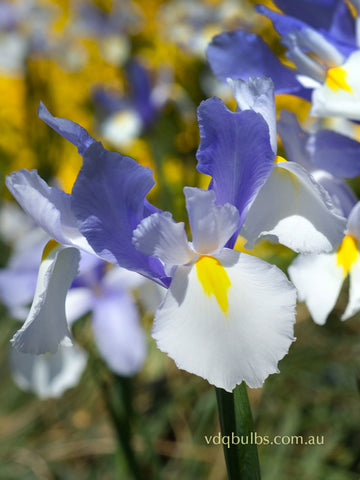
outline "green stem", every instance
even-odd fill
[[[119,455],[121,458],[121,463],[126,462],[128,471],[134,480],[143,480],[137,460],[131,444],[131,422],[132,416],[131,393],[131,379],[123,377],[114,376],[111,389],[104,381],[103,386],[103,396],[114,427],[116,432],[120,448]]]
[[[216,388],[216,392],[224,452],[228,475],[229,480],[260,480],[260,471],[254,427],[250,405],[245,384],[243,381],[231,394],[222,389]]]

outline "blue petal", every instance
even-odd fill
[[[142,274],[154,280],[163,285],[167,285],[168,281],[160,261],[146,256],[136,250],[132,242],[133,231],[149,211],[149,202],[144,202],[145,196],[154,185],[151,170],[140,165],[133,159],[105,149],[100,143],[96,142],[83,154],[84,164],[79,174],[72,191],[72,208],[78,220],[80,230],[96,252],[108,261]]]
[[[91,144],[95,141],[88,133],[84,128],[70,120],[61,118],[53,117],[42,102],[39,103],[38,113],[39,117],[53,129],[58,133],[77,147],[80,154],[82,155]]]
[[[330,197],[339,214],[346,218],[348,217],[352,209],[357,201],[357,198],[349,186],[344,180],[337,178],[330,174],[322,170],[318,170],[313,172],[313,176],[318,183],[326,190]]]
[[[276,12],[268,8],[263,5],[257,5],[256,10],[260,13],[268,17],[273,23],[274,27],[280,35],[284,36],[295,30],[300,30],[309,26],[304,22],[296,18]]]
[[[295,30],[299,31],[305,28],[312,28],[308,24],[296,18],[278,13],[268,8],[263,5],[258,5],[256,8],[258,12],[267,16],[273,23],[274,27],[280,35],[284,37]],[[321,33],[327,41],[335,46],[339,52],[346,56],[347,56],[356,49],[355,45],[353,46],[344,44],[341,37],[337,39],[337,38],[330,36],[327,32],[323,31]],[[336,33],[336,27],[334,26],[335,31]]]
[[[290,92],[301,88],[293,73],[281,63],[263,40],[257,35],[239,30],[221,34],[213,38],[207,49],[207,57],[214,74],[218,77],[220,81],[224,81],[228,78],[248,80],[250,76],[258,77],[265,76],[271,77],[274,83],[276,92]]]
[[[299,0],[275,0],[274,3],[286,14],[297,18],[316,28],[321,28],[328,29],[330,26],[339,0],[302,0],[300,3]]]
[[[355,46],[357,45],[356,35],[356,31],[354,18],[345,2],[339,2],[334,15],[332,24],[329,30],[330,35],[338,41],[344,43]]]
[[[317,168],[325,170],[337,177],[342,178],[352,178],[360,174],[360,143],[352,138],[343,135],[337,132],[329,130],[319,130],[313,137],[311,143],[311,152],[313,155],[313,160]]]
[[[130,297],[124,292],[118,292],[115,294],[107,294],[97,299],[94,308],[92,325],[94,333],[94,338],[101,356],[109,366],[111,370],[120,375],[133,375],[141,369],[146,356],[146,341],[144,333],[140,325],[138,312],[134,303]]]
[[[287,159],[298,163],[311,172],[314,167],[312,159],[307,148],[307,143],[310,137],[310,135],[302,129],[297,119],[296,115],[285,110],[280,113],[280,118],[277,125],[277,129],[285,150],[286,152]]]
[[[149,74],[143,66],[139,62],[131,61],[127,66],[126,71],[129,83],[133,90],[133,102],[145,125],[150,124],[153,120],[156,113],[156,110],[151,97],[152,89],[150,81]]]
[[[220,99],[215,97],[202,102],[198,110],[198,117],[201,139],[199,148],[197,152],[198,166],[199,171],[212,177],[211,188],[215,191],[217,203],[223,205],[227,203],[234,205],[240,212],[240,227],[244,220],[250,203],[266,180],[273,167],[274,155],[271,148],[268,127],[262,116],[250,110],[239,112],[231,112]]]

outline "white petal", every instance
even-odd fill
[[[247,82],[240,79],[226,79],[231,88],[235,99],[241,111],[242,110],[251,109],[263,116],[269,127],[270,141],[273,152],[276,154],[277,150],[276,108],[275,105],[274,86],[272,81],[270,78],[262,77],[250,77]]]
[[[314,181],[310,174],[300,165],[293,162],[282,162],[275,165],[272,172],[251,206],[241,234],[248,240],[246,247],[251,248],[259,237],[266,237],[275,240],[297,252],[304,253],[319,253],[328,252],[341,243],[346,225],[346,221],[343,217],[339,216],[331,203],[328,195],[322,187]]]
[[[38,175],[36,170],[30,171],[24,169],[14,172],[6,178],[6,185],[12,194],[27,214],[53,238],[61,244],[76,246],[89,252],[94,253],[86,239],[79,231],[76,218],[73,213],[71,208],[70,195],[54,187],[49,187],[45,181]]]
[[[33,303],[28,316],[21,329],[16,333],[11,341],[14,347],[21,352],[34,354],[55,353],[60,345],[68,346],[72,344],[65,314],[65,297],[77,272],[80,255],[76,248],[57,246],[46,255],[40,266],[37,284]]]
[[[312,106],[310,114],[314,116],[336,116],[348,118],[356,120],[360,120],[360,78],[359,74],[360,68],[360,51],[356,51],[349,56],[345,63],[340,68],[346,72],[345,80],[351,91],[341,88],[333,89],[326,83],[314,90],[312,97]]]
[[[269,374],[278,372],[277,363],[288,351],[290,345],[293,341],[293,324],[295,320],[296,291],[281,271],[277,268],[257,258],[225,248],[217,258],[222,264],[231,283],[227,291],[228,306],[225,314],[214,295],[207,295],[198,277],[196,264],[178,267],[166,296],[155,317],[152,335],[155,339],[159,348],[175,360],[178,367],[201,376],[216,386],[230,391],[244,380],[250,387],[260,387]]]
[[[146,255],[157,257],[167,265],[174,265],[185,264],[191,261],[194,255],[188,243],[185,232],[183,222],[177,223],[172,219],[172,215],[168,212],[162,213],[155,213],[143,219],[133,233],[133,243],[138,250]]]
[[[110,289],[114,291],[121,289],[134,289],[138,287],[146,281],[145,277],[137,273],[118,266],[113,266],[107,270],[103,278],[102,282],[103,288]]]
[[[188,212],[191,229],[193,237],[193,246],[197,253],[204,254],[214,254],[224,247],[226,243],[236,231],[239,225],[239,213],[235,206],[228,204],[215,206],[215,192],[211,190],[204,190],[197,188],[185,187],[184,192],[186,199],[186,207]]]
[[[94,293],[91,289],[92,288],[82,287],[70,289],[66,296],[65,307],[65,313],[68,324],[70,326],[77,320],[81,317],[87,313],[92,310]]]
[[[304,300],[315,323],[322,325],[325,323],[328,316],[333,309],[335,305],[343,283],[343,272],[342,267],[337,265],[337,260],[336,253],[331,254],[309,255],[300,255],[293,261],[288,270],[289,275],[291,280],[294,284],[298,291],[299,302]]]
[[[61,346],[56,354],[40,355],[34,355],[21,353],[14,349],[11,349],[10,356],[10,365],[13,377],[18,386],[24,390],[33,392],[39,397],[43,399],[48,398],[59,397],[68,389],[78,384],[87,362],[87,355],[83,350],[76,346],[66,347]]]
[[[346,309],[344,313],[341,318],[342,320],[346,320],[356,314],[360,309],[360,258],[356,262],[352,267],[350,271],[350,278],[349,297],[349,301]]]

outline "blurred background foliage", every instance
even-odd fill
[[[172,211],[176,220],[186,220],[182,188],[186,185],[207,187],[207,181],[195,169],[195,155],[199,140],[195,108],[210,95],[219,95],[231,108],[235,106],[229,92],[211,76],[204,52],[207,43],[216,33],[240,27],[261,33],[274,49],[281,50],[268,22],[255,14],[252,0],[203,0],[195,2],[186,0],[93,0],[22,0],[12,2],[12,17],[0,14],[0,146],[1,202],[12,201],[3,181],[6,174],[20,168],[37,168],[42,177],[70,192],[82,161],[75,148],[55,133],[36,116],[37,105],[42,100],[54,115],[71,119],[84,127],[107,147],[133,157],[153,170],[158,184],[151,193],[151,201],[161,208]],[[150,336],[152,317],[144,311],[143,322],[149,344],[149,355],[141,372],[133,378],[121,378],[108,371],[96,353],[86,316],[77,324],[74,333],[76,340],[92,355],[80,382],[58,399],[39,400],[34,394],[22,392],[14,383],[8,365],[9,340],[18,326],[1,306],[0,339],[1,346],[0,433],[0,479],[77,480],[132,478],[126,469],[125,453],[117,447],[117,436],[129,433],[144,479],[226,479],[222,446],[207,445],[204,437],[219,433],[214,389],[201,379],[178,370],[170,359],[157,350]],[[360,472],[360,422],[359,399],[360,368],[359,315],[344,323],[338,320],[346,302],[346,285],[332,316],[324,327],[314,325],[304,305],[299,305],[295,335],[297,340],[280,364],[281,374],[270,376],[263,389],[249,391],[257,432],[261,436],[319,435],[324,437],[324,444],[318,446],[284,445],[260,445],[259,450],[263,479],[358,480]],[[96,101],[98,90],[135,108],[137,91],[127,68],[134,59],[144,68],[149,82],[157,91],[156,112],[148,123],[144,122],[130,138],[116,138],[116,132],[128,128],[126,120]],[[285,270],[294,256],[288,249],[263,242],[252,252]],[[301,116],[307,113],[308,105],[284,96],[277,99],[277,106],[291,108]],[[13,245],[1,235],[0,267],[5,267]],[[114,421],[108,399],[117,407],[119,417]],[[106,120],[116,121],[109,130]],[[240,239],[237,247],[244,248]]]

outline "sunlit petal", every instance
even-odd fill
[[[295,290],[281,271],[259,259],[232,250],[224,249],[216,259],[221,263],[215,270],[223,269],[226,280],[221,287],[215,281],[204,286],[199,277],[196,265],[178,267],[172,282],[163,302],[156,313],[152,334],[159,348],[175,360],[178,367],[203,377],[210,383],[229,391],[244,380],[251,387],[260,387],[269,374],[278,372],[277,363],[287,352],[293,340],[293,329],[296,294]],[[224,303],[218,290],[224,288],[223,294],[228,298]]]
[[[314,181],[304,168],[294,162],[282,162],[275,165],[271,174],[252,205],[246,220],[242,234],[249,242],[246,247],[253,246],[257,238],[264,237],[276,240],[297,252],[306,253],[316,253],[329,252],[341,243],[346,225],[346,220],[337,214],[335,209],[324,189]]]
[[[172,216],[168,211],[160,214],[156,213],[144,219],[133,232],[133,242],[136,248],[141,252],[149,256],[153,256],[160,259],[165,265],[173,265],[186,264],[192,260],[194,253],[190,247],[187,240],[183,222],[177,223],[173,220]]]
[[[77,273],[80,255],[78,250],[70,247],[66,248],[50,244],[49,251],[44,250],[44,258],[40,266],[34,300],[28,316],[22,328],[16,333],[11,341],[14,347],[23,353],[40,354],[49,352],[55,354],[60,344],[68,347],[72,344],[65,314],[65,298],[71,284]]]
[[[94,252],[79,230],[76,218],[71,209],[70,195],[54,187],[50,187],[38,174],[36,170],[27,171],[24,168],[13,173],[6,178],[6,185],[12,194],[27,214],[55,240],[64,245],[73,245],[92,253]]]
[[[332,254],[308,255],[300,255],[293,261],[288,270],[290,278],[297,289],[299,300],[305,302],[313,319],[317,324],[322,325],[325,323],[328,316],[335,306],[344,279],[341,266],[337,265],[336,253]]]

